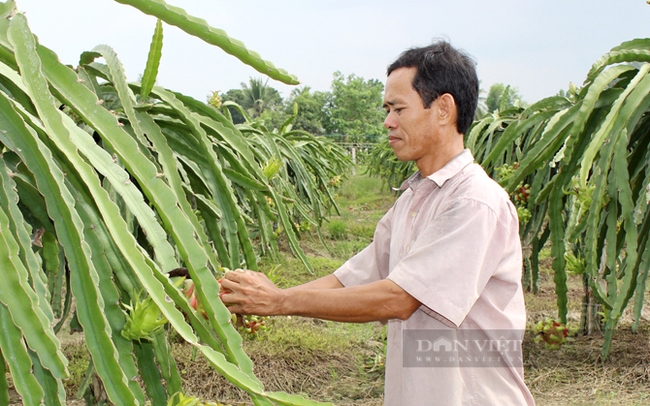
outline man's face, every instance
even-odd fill
[[[433,102],[429,109],[425,108],[419,95],[412,86],[413,79],[417,68],[398,68],[388,76],[384,96],[384,108],[387,114],[384,125],[388,130],[389,143],[397,157],[402,161],[415,161],[423,175],[427,176],[426,171],[427,163],[435,161],[436,153],[440,143],[437,122],[437,101]]]

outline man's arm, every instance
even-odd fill
[[[224,290],[220,295],[222,300],[232,313],[264,315],[294,315],[343,322],[360,322],[381,321],[389,319],[407,319],[421,304],[391,280],[382,280],[365,285],[349,287],[343,287],[335,276],[331,275],[301,286],[282,290],[278,288],[263,274],[251,271],[227,272],[221,283]]]

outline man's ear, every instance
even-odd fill
[[[440,119],[442,122],[446,122],[450,124],[456,124],[457,116],[457,108],[454,97],[449,93],[445,93],[437,98],[439,120]]]

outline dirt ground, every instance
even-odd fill
[[[579,337],[558,351],[546,349],[543,345],[532,343],[533,333],[527,334],[524,351],[526,381],[539,406],[590,405],[650,405],[650,331],[647,326],[635,335],[625,326],[617,333],[611,354],[605,362],[600,360],[602,337]],[[269,390],[304,394],[315,400],[331,401],[339,405],[382,405],[383,376],[370,377],[358,374],[359,362],[349,354],[321,357],[315,354],[306,355],[298,350],[293,353],[287,353],[286,357],[269,359],[252,356],[256,366],[256,374]],[[214,374],[206,363],[198,359],[194,362],[180,361],[189,392],[204,399],[219,399],[230,404],[247,404],[245,395],[235,389],[221,377]],[[335,370],[337,377],[333,377]]]
[[[533,343],[534,334],[528,333],[524,343],[525,379],[539,406],[581,406],[602,405],[621,406],[650,405],[650,303],[647,293],[639,330],[636,334],[631,331],[632,318],[629,310],[633,308],[633,304],[628,305],[615,333],[610,353],[606,360],[601,359],[602,345],[604,340],[601,331],[587,336],[579,336],[558,350],[547,349],[541,344]],[[555,302],[556,298],[551,275],[543,272],[540,276],[540,286],[538,294],[526,293],[528,323],[534,323],[547,317],[556,317]],[[574,277],[569,283],[569,323],[579,324],[581,302],[583,294],[581,283],[578,277]],[[542,264],[546,269],[550,268],[550,258],[547,264]]]

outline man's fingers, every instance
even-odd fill
[[[236,282],[240,282],[245,279],[245,275],[252,271],[248,271],[241,269],[237,269],[235,270],[226,272],[222,280],[226,280]]]
[[[242,298],[238,294],[239,289],[245,282],[243,277],[247,272],[241,269],[226,272],[220,282],[220,291],[219,296],[223,303],[234,313],[233,306],[237,306],[241,302]]]
[[[243,305],[236,300],[235,294],[231,293],[224,293],[223,295],[219,295],[222,301],[229,311],[233,314],[237,314],[238,318],[238,324],[241,320],[243,315],[248,313],[243,310]]]
[[[275,301],[273,297],[277,289],[268,279],[263,273],[249,270],[236,270],[226,272],[221,280],[221,288],[219,296],[222,301],[228,308],[231,313],[253,314],[266,315],[262,314],[269,310],[269,303],[273,304]]]
[[[224,291],[220,292],[219,296],[222,302],[228,307],[229,307],[238,303],[237,298],[235,293],[230,291]]]
[[[230,280],[225,277],[220,280],[220,283],[221,291],[226,290],[233,290],[238,284],[237,282]]]

